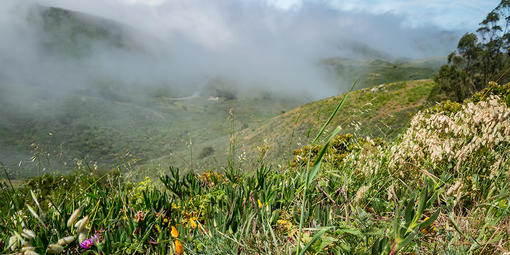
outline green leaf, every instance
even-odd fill
[[[415,214],[414,207],[414,195],[408,202],[406,206],[405,215],[406,228],[407,227],[408,227],[410,223],[411,223],[413,219]]]
[[[421,193],[420,198],[418,210],[415,219],[419,219],[423,213],[424,209],[425,209],[425,205],[427,201],[428,186],[427,183],[428,183],[426,178],[425,177],[424,184],[425,186]]]
[[[397,207],[393,221],[393,229],[395,233],[394,232],[394,237],[395,239],[399,238],[400,232],[399,222],[400,214],[400,208],[398,205]]]
[[[398,243],[397,250],[398,250],[404,247],[408,244],[409,244],[409,242],[413,240],[417,233],[417,231],[415,231],[410,234],[403,240]]]
[[[46,228],[46,226],[40,217],[36,212],[30,205],[26,204],[27,207],[31,214],[38,220],[40,224]]]
[[[353,84],[348,93],[345,94],[342,100],[337,106],[330,116],[328,120],[326,121],[321,129],[314,139],[312,143],[313,144],[315,144],[323,133],[338,111],[341,109],[345,102],[347,98],[347,97],[354,88],[359,81],[360,80],[356,80]]]
[[[307,181],[307,185],[309,185],[313,180],[317,173],[320,168],[322,161],[322,159],[333,138],[341,131],[341,127],[339,126],[335,128],[335,129],[332,133],[328,139],[326,143],[318,155],[318,156],[314,164],[314,165],[308,175]]]
[[[359,229],[353,228],[341,228],[335,231],[337,235],[340,235],[345,233],[353,235],[360,237],[363,235]]]
[[[429,226],[436,220],[439,215],[440,211],[440,209],[437,209],[435,213],[426,220],[420,224],[420,228],[425,228]]]
[[[330,229],[331,228],[327,228],[325,229],[324,229],[315,234],[312,239],[303,249],[299,254],[302,255],[304,255],[306,252],[311,246],[314,243],[325,234],[326,231]]]

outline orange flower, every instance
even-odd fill
[[[180,255],[184,253],[183,247],[179,240],[175,240],[174,242],[176,251],[178,255],[179,254]]]
[[[171,226],[171,235],[173,238],[177,238],[179,235],[178,231],[177,230],[174,226]]]

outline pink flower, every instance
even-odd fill
[[[101,238],[101,234],[96,234],[91,237],[92,238],[87,239],[80,244],[80,247],[87,250],[88,249],[90,249],[94,244],[99,243]]]

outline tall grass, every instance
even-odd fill
[[[339,133],[341,129],[340,127],[336,127],[323,147],[313,165],[312,169],[310,169],[310,165],[312,153],[311,149],[308,155],[308,159],[306,169],[306,178],[305,185],[303,193],[301,213],[300,218],[299,225],[298,242],[296,252],[297,255],[300,251],[302,230],[304,218],[304,213],[307,200],[307,193],[308,187],[315,177],[320,169],[323,157],[332,139]],[[331,122],[334,117],[344,104],[349,94],[353,90],[355,86],[360,80],[356,80],[353,84],[348,92],[344,96],[340,102],[331,114],[328,120],[324,124],[312,142],[311,147],[315,145],[323,134],[327,127]],[[309,246],[306,246],[302,253],[304,253]]]

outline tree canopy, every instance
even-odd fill
[[[493,9],[479,25],[481,26],[473,33],[467,33],[462,36],[457,45],[457,49],[448,56],[448,63],[440,68],[439,74],[435,78],[442,90],[449,92],[454,93],[459,101],[486,87],[490,81],[497,81],[501,83],[509,82],[510,78],[507,74],[510,70],[510,31],[508,31],[510,23],[510,0],[502,0],[497,7]]]

